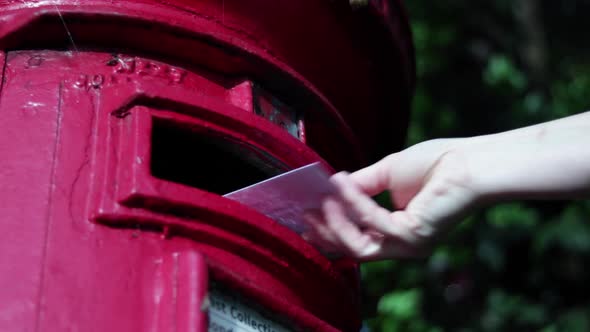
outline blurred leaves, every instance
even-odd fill
[[[510,58],[505,55],[492,55],[489,59],[487,66],[484,70],[483,77],[485,83],[495,88],[508,88],[517,91],[521,91],[526,88],[527,80],[525,76],[512,62]]]
[[[482,331],[507,331],[512,324],[520,325],[529,325],[544,324],[546,317],[545,308],[541,305],[529,302],[521,296],[507,293],[502,290],[495,289],[490,291],[487,300],[487,306],[482,318]]]
[[[367,325],[372,331],[440,332],[445,331],[473,332],[512,331],[572,332],[590,331],[590,289],[586,285],[590,275],[590,220],[590,201],[564,202],[510,202],[478,210],[450,233],[446,240],[426,259],[373,262],[361,266],[365,302],[364,309]],[[408,145],[435,138],[472,136],[508,130],[578,113],[590,109],[590,46],[582,32],[590,29],[586,15],[590,10],[590,2],[583,0],[547,1],[536,0],[492,1],[484,2],[461,0],[438,1],[414,0],[405,2],[410,15],[416,50],[418,79],[408,137]],[[529,51],[532,46],[547,63],[530,63]],[[536,26],[522,10],[527,6],[537,7]],[[383,196],[378,199],[385,206],[390,198]]]
[[[590,211],[577,204],[570,204],[554,222],[545,224],[539,229],[533,244],[536,253],[541,254],[545,252],[551,247],[557,247],[564,250],[576,253],[585,254],[590,254],[590,222],[589,224]]]
[[[521,203],[511,203],[494,206],[496,207],[488,210],[486,218],[489,223],[498,228],[521,227],[531,229],[537,225],[540,220],[539,212],[535,208],[528,207]]]
[[[417,316],[420,312],[421,293],[419,289],[412,289],[408,290],[401,290],[389,293],[381,298],[378,305],[378,312],[382,314],[396,318],[400,320],[408,320]]]

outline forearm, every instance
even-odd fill
[[[459,153],[466,160],[470,183],[483,199],[495,201],[509,199],[527,199],[531,198],[554,199],[590,198],[590,112],[580,114],[558,120],[498,134],[477,137],[466,140],[464,145],[458,148]]]

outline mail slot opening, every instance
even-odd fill
[[[181,123],[168,119],[153,117],[151,144],[151,173],[155,177],[219,194],[225,194],[280,174],[284,168],[272,157],[255,148],[237,140],[195,125]]]

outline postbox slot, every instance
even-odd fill
[[[280,174],[282,170],[274,166],[276,163],[269,162],[270,157],[243,142],[233,138],[223,136],[206,128],[154,116],[152,127],[150,168],[153,176],[162,179],[186,185],[219,194],[225,194]]]

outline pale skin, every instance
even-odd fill
[[[312,226],[312,234],[308,234],[308,238],[335,246],[348,255],[360,261],[400,258],[419,257],[427,255],[443,235],[477,207],[509,200],[536,199],[590,199],[590,111],[550,122],[496,134],[466,138],[440,139],[423,142],[400,152],[392,154],[372,165],[350,174],[342,172],[334,175],[331,180],[338,189],[339,195],[325,199],[320,212],[305,217]],[[379,206],[370,197],[389,190],[396,210],[390,211]]]

